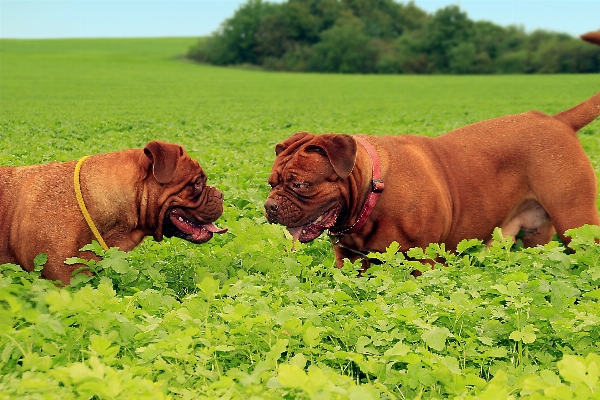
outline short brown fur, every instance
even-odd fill
[[[501,227],[504,234],[514,236],[521,232],[525,246],[547,243],[556,231],[567,245],[570,238],[563,236],[566,230],[587,224],[600,225],[596,204],[597,186],[595,172],[576,135],[576,131],[600,115],[600,93],[577,106],[551,117],[536,111],[501,117],[465,126],[435,138],[408,135],[380,137],[361,135],[374,146],[380,159],[385,188],[365,225],[356,233],[342,235],[334,249],[338,266],[342,266],[344,257],[353,260],[360,258],[356,252],[384,251],[392,241],[397,241],[404,252],[412,247],[425,247],[430,243],[445,243],[448,249],[454,249],[461,240],[471,238],[489,241],[495,227]],[[269,182],[272,188],[265,204],[265,213],[269,222],[282,224],[292,229],[303,228],[298,240],[309,241],[315,238],[314,232],[327,229],[341,230],[355,222],[371,186],[371,160],[363,147],[357,145],[355,166],[348,178],[339,176],[325,155],[307,149],[334,136],[300,133],[277,145],[280,150],[274,164]],[[340,210],[335,221],[317,222],[336,211],[336,206]]]
[[[204,186],[201,196],[193,183],[204,185],[207,179],[199,164],[188,156],[181,146],[153,140],[143,149],[133,149],[91,156],[82,164],[80,176],[83,198],[94,222],[109,247],[118,247],[124,251],[133,250],[148,234],[161,241],[165,233],[163,225],[171,209],[178,208],[191,220],[203,225],[215,221],[223,212],[222,193],[209,186]],[[94,237],[80,210],[75,196],[73,179],[76,161],[17,167],[0,167],[0,223],[3,228],[0,232],[0,263],[17,263],[30,272],[34,268],[33,259],[38,253],[47,253],[48,260],[42,271],[43,277],[69,284],[73,271],[82,265],[65,265],[64,260],[69,257],[96,258],[89,252],[79,252],[80,248],[92,241]]]

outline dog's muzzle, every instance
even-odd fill
[[[275,195],[266,199],[264,206],[266,219],[270,223],[281,224],[287,226],[293,226],[299,224],[304,215],[299,206],[295,204],[284,196]]]
[[[217,220],[223,213],[223,193],[214,187],[206,186],[200,199],[193,204],[177,204],[173,206],[167,214],[164,231],[164,235],[168,237],[176,236],[194,243],[203,243],[211,239],[214,233],[221,234],[227,232],[227,228],[219,228],[213,222]]]

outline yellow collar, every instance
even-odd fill
[[[85,156],[80,159],[76,165],[74,173],[74,184],[75,194],[81,211],[89,227],[97,240],[101,246],[104,250],[108,250],[108,246],[107,246],[98,230],[93,221],[85,205],[82,194],[80,184],[80,170],[83,163],[89,156]]]

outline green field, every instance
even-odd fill
[[[198,65],[182,57],[197,38],[157,39],[0,40],[0,165],[25,165],[135,147],[156,139],[179,143],[202,164],[211,184],[224,191],[226,210],[218,223],[231,231],[199,247],[177,239],[157,243],[149,239],[129,255],[110,249],[93,279],[62,289],[8,264],[0,277],[0,398],[78,398],[315,398],[458,398],[505,399],[509,396],[537,398],[599,398],[600,390],[600,246],[594,244],[594,230],[580,230],[573,243],[581,249],[568,256],[556,241],[539,249],[511,250],[512,242],[499,240],[489,250],[469,241],[458,255],[446,255],[449,262],[415,280],[409,274],[415,264],[390,250],[368,277],[356,278],[352,265],[337,271],[326,237],[292,251],[282,227],[267,224],[261,207],[268,192],[267,178],[274,158],[274,144],[297,131],[435,135],[483,119],[535,109],[551,114],[564,110],[600,91],[600,75],[414,76],[298,74]],[[582,130],[580,137],[596,170],[600,172],[600,119]],[[433,245],[428,255],[444,252]]]

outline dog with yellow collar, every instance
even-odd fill
[[[132,250],[148,235],[159,241],[164,237],[176,236],[194,243],[203,243],[211,239],[214,233],[222,233],[226,231],[213,224],[223,213],[223,197],[220,191],[206,184],[207,177],[199,163],[191,158],[180,145],[153,140],[142,149],[131,149],[85,157],[78,161],[52,163],[19,167],[0,167],[0,263],[17,263],[30,272],[34,267],[33,260],[38,253],[47,253],[48,259],[42,271],[43,277],[69,284],[73,272],[82,265],[67,265],[63,262],[69,257],[96,258],[89,252],[80,252],[80,248],[96,239],[104,248],[117,247],[124,251]]]

